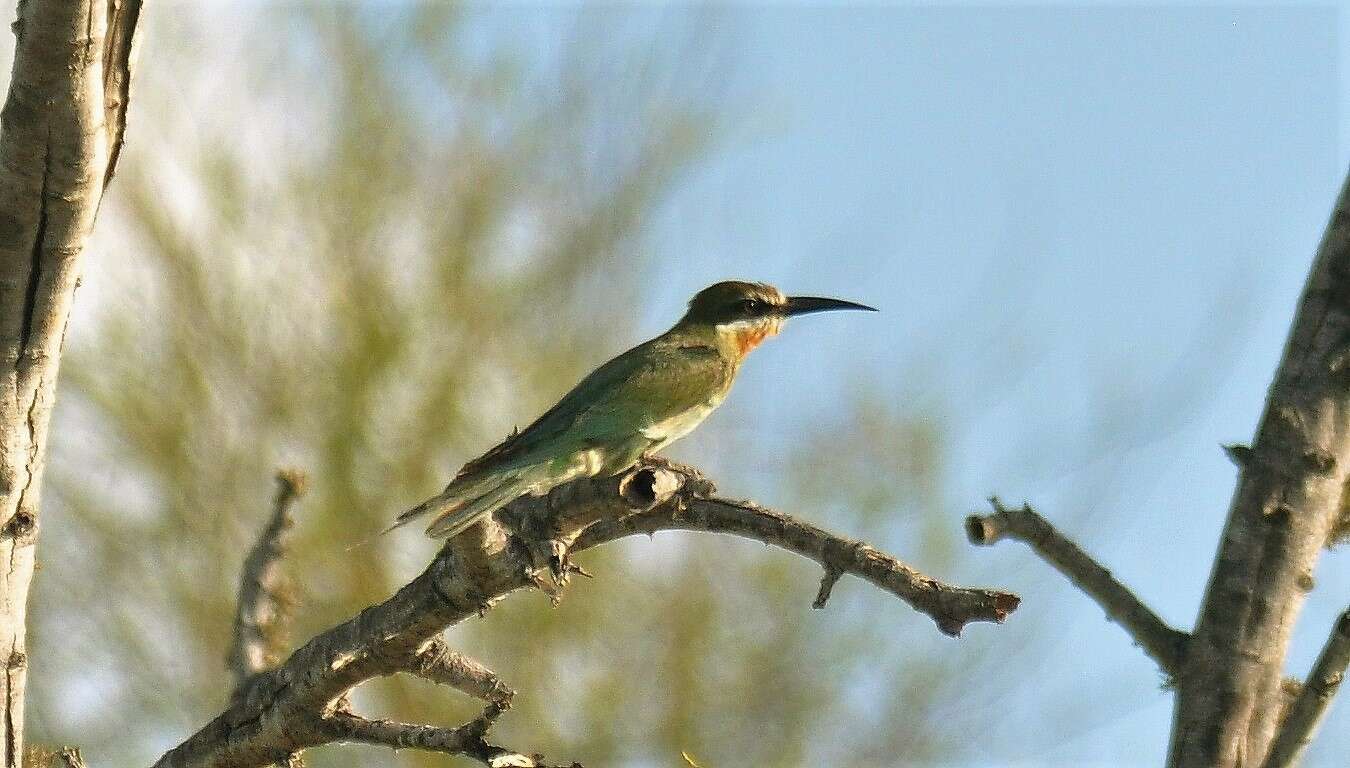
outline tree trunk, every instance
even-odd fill
[[[0,680],[0,728],[3,732],[3,768],[18,768],[23,754],[23,711],[27,658],[25,639],[26,603],[34,569],[40,487],[61,350],[83,251],[121,146],[132,63],[133,38],[141,0],[24,0],[19,3],[12,81],[0,120],[0,376],[0,560],[7,565],[0,569],[0,658],[6,665]]]
[[[1281,687],[1284,660],[1299,611],[1313,584],[1313,570],[1335,521],[1350,466],[1350,182],[1346,180],[1309,277],[1251,450],[1238,452],[1242,470],[1205,596],[1177,683],[1178,692],[1168,765],[1178,768],[1253,766],[1260,764],[1273,739],[1285,703]]]

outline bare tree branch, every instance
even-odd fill
[[[505,708],[491,704],[480,717],[470,723],[454,728],[447,728],[377,719],[368,719],[347,711],[336,710],[321,717],[321,727],[332,741],[363,743],[389,747],[395,750],[409,748],[455,755],[462,755],[478,760],[490,768],[563,768],[550,766],[538,755],[529,755],[489,743],[485,737],[492,724]],[[572,768],[582,768],[579,764],[573,763]]]
[[[484,665],[458,652],[451,650],[441,637],[435,637],[416,652],[413,662],[409,668],[411,672],[429,681],[449,686],[474,697],[492,703],[507,706],[515,695],[514,691],[503,683],[499,677]]]
[[[21,763],[27,661],[25,616],[34,565],[41,481],[46,455],[46,442],[65,331],[80,272],[80,261],[122,142],[140,0],[26,0],[13,27],[17,42],[10,86],[0,120],[0,559],[8,565],[0,571],[0,702],[0,766],[15,768]]]
[[[1223,768],[1260,764],[1266,756],[1279,721],[1284,661],[1301,606],[1313,584],[1313,569],[1334,528],[1350,467],[1350,181],[1348,177],[1336,202],[1304,290],[1252,447],[1235,455],[1241,471],[1209,581],[1187,650],[1186,664],[1177,679],[1177,696],[1168,765],[1174,768]]]
[[[532,757],[486,743],[485,737],[493,722],[508,708],[515,693],[484,665],[450,649],[439,635],[425,642],[415,653],[395,668],[453,688],[490,703],[481,717],[455,729],[365,718],[351,711],[347,692],[341,695],[323,711],[297,720],[330,740],[371,743],[396,749],[413,748],[474,757],[491,766],[523,766],[545,768]],[[288,583],[281,563],[286,554],[286,537],[294,522],[290,513],[295,501],[306,492],[307,478],[300,469],[279,470],[273,510],[258,539],[245,558],[242,570],[229,663],[236,676],[235,701],[244,694],[251,679],[274,667],[284,641],[284,630],[292,607]],[[297,768],[304,763],[298,749],[279,756],[273,762],[286,768]]]
[[[305,492],[306,478],[303,472],[293,469],[279,471],[276,477],[278,485],[271,517],[244,562],[228,663],[236,679],[235,694],[239,693],[249,678],[274,666],[284,644],[284,627],[289,606],[288,583],[281,561],[285,554],[286,536],[294,521],[290,514],[293,503]]]
[[[675,508],[661,507],[639,514],[604,521],[587,530],[576,544],[582,549],[634,533],[654,533],[659,530],[683,530],[733,534],[776,546],[816,561],[826,570],[812,607],[822,608],[841,574],[855,575],[897,596],[934,620],[943,633],[955,636],[971,621],[1000,622],[1018,607],[1021,599],[1010,593],[994,590],[955,587],[935,580],[863,542],[836,535],[784,513],[746,501],[738,501],[695,494],[684,499]],[[705,482],[690,468],[668,465],[689,477]]]
[[[23,764],[26,768],[87,768],[79,749],[74,747],[63,747],[58,752],[39,745],[30,744],[26,745]]]
[[[1290,768],[1298,763],[1317,731],[1350,665],[1350,609],[1346,609],[1338,619],[1328,640],[1294,703],[1285,717],[1278,733],[1262,768]]]
[[[403,672],[421,674],[491,700],[500,682],[480,665],[448,660],[436,638],[444,628],[483,611],[508,594],[521,588],[546,586],[542,574],[551,570],[556,580],[564,582],[570,571],[569,551],[579,551],[637,533],[671,530],[726,532],[762,541],[807,556],[829,569],[860,576],[898,596],[935,620],[943,631],[954,635],[969,621],[1000,621],[1018,606],[1017,596],[1004,592],[953,587],[927,577],[863,543],[838,537],[786,515],[750,503],[714,498],[712,484],[693,469],[653,457],[620,477],[581,480],[556,488],[545,497],[522,497],[501,512],[449,541],[425,570],[390,598],[310,640],[280,666],[254,677],[228,709],[155,763],[160,768],[259,767],[312,746],[343,738],[395,745],[414,738],[484,759],[466,748],[463,729],[413,730],[359,718],[337,705],[356,685],[375,677]]]
[[[967,536],[976,545],[989,546],[1005,538],[1011,538],[1027,544],[1043,559],[1099,604],[1111,620],[1121,625],[1135,642],[1171,677],[1181,669],[1188,635],[1169,626],[1101,565],[1026,504],[1019,508],[1007,508],[995,496],[989,500],[994,510],[993,515],[968,517],[966,523]]]
[[[376,719],[369,719],[347,712],[335,712],[322,718],[322,727],[331,741],[363,743],[385,746],[395,749],[413,748],[450,754],[464,754],[480,746],[482,734],[470,725],[453,728],[445,728]],[[526,765],[535,765],[533,760]]]

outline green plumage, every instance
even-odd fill
[[[468,463],[442,493],[400,516],[397,526],[424,515],[438,515],[427,531],[431,536],[453,536],[482,517],[525,493],[541,494],[557,485],[582,476],[617,474],[635,463],[644,454],[682,436],[720,403],[733,382],[736,363],[723,358],[715,345],[691,339],[676,329],[626,352],[596,369],[542,416],[477,459]]]
[[[658,450],[694,429],[726,397],[745,354],[766,337],[777,332],[788,315],[835,309],[871,309],[848,302],[810,297],[787,297],[771,286],[730,280],[709,287],[694,297],[685,316],[669,331],[618,356],[596,369],[536,421],[464,466],[443,492],[401,515],[391,529],[424,516],[433,516],[427,534],[438,537],[451,537],[525,493],[539,495],[577,477],[618,474],[636,463],[644,453]]]

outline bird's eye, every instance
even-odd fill
[[[736,304],[736,308],[739,313],[746,315],[750,315],[755,313],[763,307],[763,302],[758,299],[749,298],[740,300]]]

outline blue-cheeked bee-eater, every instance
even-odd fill
[[[670,330],[631,349],[597,368],[543,415],[478,458],[467,463],[441,493],[401,515],[391,529],[425,516],[433,517],[426,533],[434,537],[452,537],[516,498],[527,494],[543,495],[556,486],[581,477],[614,475],[629,469],[649,452],[654,452],[689,433],[723,402],[747,354],[768,337],[777,334],[790,316],[833,310],[877,310],[864,305],[837,299],[806,296],[786,296],[772,285],[728,280],[712,285],[693,296],[686,313]]]

